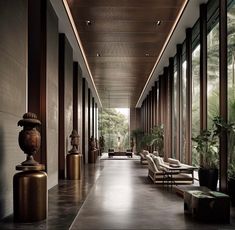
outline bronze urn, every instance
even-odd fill
[[[21,164],[25,166],[35,166],[40,164],[34,160],[33,155],[37,153],[40,148],[41,138],[40,133],[37,129],[37,127],[41,125],[41,123],[37,118],[36,114],[30,112],[23,114],[23,119],[22,119],[18,122],[18,126],[22,126],[24,128],[23,129],[19,134],[18,140],[20,148],[23,150],[26,155],[27,153],[27,157],[26,161],[22,162]]]

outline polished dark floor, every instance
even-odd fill
[[[180,229],[235,229],[235,210],[231,208],[231,219],[230,224],[222,224],[204,223],[193,220],[190,216],[184,215],[183,203],[183,199],[177,195],[174,191],[166,187],[152,184],[147,177],[147,167],[140,165],[139,160],[115,160],[109,161],[101,160],[97,165],[86,165],[84,176],[82,181],[60,181],[59,185],[49,191],[49,200],[48,219],[43,221],[32,224],[17,224],[12,222],[12,215],[0,223],[0,229],[70,229],[74,230],[79,229],[89,229],[93,230],[100,229]]]
[[[235,229],[235,219],[234,212],[232,212],[231,224],[224,224],[201,223],[194,220],[189,216],[184,216],[183,199],[177,195],[174,191],[168,188],[152,184],[150,180],[146,177],[147,173],[147,169],[140,165],[138,161],[104,161],[104,169],[103,169],[100,176],[91,190],[87,198],[79,212],[71,228],[72,230],[79,229]]]
[[[33,223],[14,223],[12,215],[4,219],[0,224],[0,229],[23,229],[27,230],[36,229],[48,229],[55,230],[59,229],[63,230],[69,229],[70,226],[88,195],[92,187],[95,183],[100,174],[103,167],[99,163],[95,165],[91,164],[85,166],[83,176],[83,180],[79,181],[73,180],[60,180],[58,185],[49,190],[48,195],[48,216],[47,220],[42,221]]]

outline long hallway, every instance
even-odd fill
[[[111,230],[118,229],[144,229],[148,230],[153,229],[218,229],[235,229],[235,209],[231,207],[231,213],[230,224],[202,223],[194,220],[189,216],[184,215],[183,199],[177,195],[174,191],[168,188],[153,184],[147,177],[147,167],[140,164],[139,160],[101,160],[94,164],[86,165],[82,181],[65,180],[61,180],[58,185],[49,190],[48,209],[48,218],[39,222],[27,223],[14,223],[12,214],[0,223],[0,228],[5,230],[14,229],[30,230],[33,229],[44,229],[53,230],[57,229],[66,230],[88,229],[92,230],[101,229],[107,229]]]
[[[80,210],[70,229],[157,229],[235,229],[235,224],[234,211],[231,209],[231,222],[229,225],[207,224],[194,221],[188,216],[184,216],[183,199],[169,189],[152,184],[147,177],[147,170],[145,166],[140,165],[139,161],[131,160],[105,160],[100,162],[104,167]]]

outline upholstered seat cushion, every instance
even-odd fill
[[[180,161],[176,159],[172,158],[168,158],[169,165],[170,164],[181,165]]]

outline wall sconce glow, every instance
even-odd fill
[[[87,26],[90,26],[92,24],[90,20],[87,20],[86,23]]]
[[[161,24],[161,20],[157,20],[156,24],[159,26]]]

